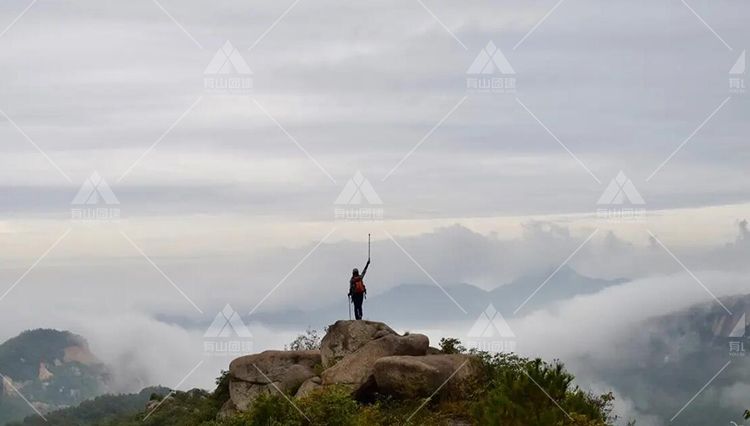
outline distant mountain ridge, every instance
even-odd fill
[[[541,274],[524,276],[488,291],[470,284],[436,285],[432,283],[424,284],[402,284],[376,295],[370,295],[365,303],[365,317],[376,319],[386,318],[390,321],[409,323],[416,327],[442,322],[466,320],[466,315],[476,316],[485,310],[490,303],[503,315],[510,315],[527,300],[522,309],[527,311],[576,296],[595,293],[605,288],[627,282],[625,279],[608,280],[588,277],[580,274],[568,266],[564,266],[557,271],[551,270]],[[343,317],[346,293],[342,292],[341,303],[310,311],[298,310],[289,310],[257,313],[247,320],[271,323],[320,327]]]
[[[715,301],[697,304],[680,311],[646,320],[630,335],[623,336],[612,349],[618,354],[618,363],[584,357],[582,374],[606,378],[608,384],[614,385],[619,392],[630,397],[638,413],[658,416],[666,423],[687,401],[691,401],[675,420],[676,424],[706,425],[744,424],[741,419],[743,411],[750,406],[750,372],[748,368],[750,344],[747,322],[750,317],[750,294],[721,297],[721,301],[731,314]],[[698,395],[694,394],[705,386],[705,390]],[[717,375],[707,384],[708,379],[720,371]]]

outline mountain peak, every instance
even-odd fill
[[[4,375],[3,394],[8,398],[0,398],[0,425],[4,422],[33,412],[24,399],[20,398],[19,393],[37,410],[43,413],[63,407],[77,404],[84,400],[101,394],[106,391],[109,380],[108,370],[90,350],[87,341],[83,337],[70,332],[51,329],[36,329],[25,331],[1,344],[0,345],[0,373]]]

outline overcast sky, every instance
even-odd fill
[[[681,2],[602,4],[595,2],[564,2],[542,21],[555,2],[462,3],[420,2],[373,2],[363,5],[311,2],[285,3],[222,2],[212,6],[169,1],[155,2],[49,2],[40,0],[0,37],[2,92],[0,107],[41,150],[42,154],[3,116],[2,208],[14,220],[41,218],[64,219],[77,188],[96,170],[109,182],[122,204],[123,217],[233,213],[297,220],[330,220],[331,203],[355,171],[360,169],[386,204],[389,219],[589,212],[607,183],[622,169],[653,209],[745,203],[749,187],[743,173],[747,158],[747,97],[729,93],[729,71],[745,47],[749,34],[742,16],[749,6],[741,2],[695,3],[696,16]],[[516,92],[480,94],[466,91],[467,70],[489,40],[499,47],[515,70]],[[204,70],[228,40],[251,69],[253,88],[246,96],[224,96],[204,90]],[[3,2],[0,26],[12,24],[29,2]],[[658,167],[722,104],[716,113],[662,168]],[[560,144],[533,118],[532,113],[560,140]],[[422,144],[404,162],[400,161],[422,140]],[[265,109],[288,133],[282,130],[264,113]]]
[[[382,290],[404,282],[467,282],[489,289],[521,275],[554,269],[567,259],[578,270],[595,277],[644,279],[655,274],[685,273],[667,249],[691,267],[722,272],[736,271],[747,252],[747,218],[750,214],[748,93],[730,88],[730,82],[746,82],[739,64],[750,35],[747,19],[750,3],[738,1],[507,1],[503,2],[387,1],[350,3],[304,0],[278,2],[90,1],[8,0],[0,3],[0,317],[11,317],[0,330],[0,339],[9,337],[30,326],[82,327],[101,337],[123,322],[153,328],[157,314],[181,315],[206,322],[228,301],[242,311],[307,303],[320,307],[339,297],[341,277],[366,260],[366,233],[372,233],[377,256],[370,280]],[[511,68],[477,75],[467,72],[492,41]],[[96,171],[117,201],[108,203],[106,186],[98,185],[99,205],[72,203]],[[363,204],[334,205],[358,170],[366,180]],[[382,222],[345,221],[335,218],[336,208],[348,211],[362,207],[382,212]],[[500,78],[514,83],[514,90],[482,92],[466,87],[471,78]],[[120,220],[72,221],[75,210],[98,208],[117,211]],[[625,179],[623,204],[598,203],[621,170]],[[253,83],[250,90],[211,91],[206,81],[221,78]],[[597,212],[618,213],[625,207],[645,213],[634,221],[604,220]],[[103,312],[119,315],[103,328],[90,326]],[[218,54],[230,73],[217,74],[213,65]],[[371,205],[372,192],[383,202]]]

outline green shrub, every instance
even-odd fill
[[[466,352],[466,348],[462,345],[460,340],[456,338],[441,338],[439,344],[441,351],[446,354],[457,354]]]
[[[421,407],[423,400],[397,401],[386,399],[367,405],[360,404],[351,398],[350,390],[342,386],[331,386],[314,391],[300,399],[289,398],[301,410],[302,414],[285,398],[278,394],[265,394],[253,403],[250,411],[216,423],[221,426],[302,426],[319,425],[342,426],[389,426],[395,424],[405,424],[435,426],[446,424],[446,420],[441,415],[430,410],[428,406]]]
[[[298,406],[312,424],[325,424],[333,426],[346,426],[355,424],[355,419],[360,409],[359,405],[356,401],[352,399],[350,390],[344,387],[338,386],[329,386],[312,392],[298,401]]]
[[[563,364],[557,361],[551,364],[545,362],[540,359],[528,360],[512,355],[501,355],[489,356],[483,353],[483,359],[487,374],[487,379],[482,396],[475,404],[472,411],[474,420],[481,424],[501,424],[510,426],[549,425],[576,425],[605,426],[615,419],[610,417],[611,405],[613,398],[610,393],[597,397],[572,386],[573,376],[565,370]]]
[[[374,404],[362,406],[359,418],[372,424],[387,426],[396,424],[403,425],[438,426],[453,424],[478,424],[471,419],[471,404],[469,400],[456,401],[442,400],[436,397],[431,399],[425,398],[406,400],[399,400],[388,396],[380,395]],[[366,412],[369,408],[373,412]],[[364,425],[369,423],[356,423]]]
[[[361,410],[359,404],[351,398],[349,391],[343,387],[333,386],[317,390],[300,399],[288,399],[277,393],[261,395],[252,405],[249,411],[222,422],[222,426],[277,426],[318,425],[322,424],[334,426],[348,426],[365,423],[357,423],[357,418]]]
[[[230,399],[229,388],[229,380],[230,382],[229,372],[226,370],[222,370],[220,375],[215,381],[217,386],[214,391],[212,395],[212,399],[216,402],[217,409],[221,407],[224,403]]]
[[[276,394],[262,394],[252,405],[250,411],[240,416],[236,417],[232,420],[240,422],[236,423],[227,422],[227,426],[285,426],[300,425],[304,424],[304,419],[296,409],[281,395]]]

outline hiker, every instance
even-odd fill
[[[349,295],[354,306],[356,320],[361,320],[363,315],[362,308],[362,304],[367,292],[363,279],[370,264],[370,260],[369,258],[360,276],[358,269],[354,267],[350,281]]]

